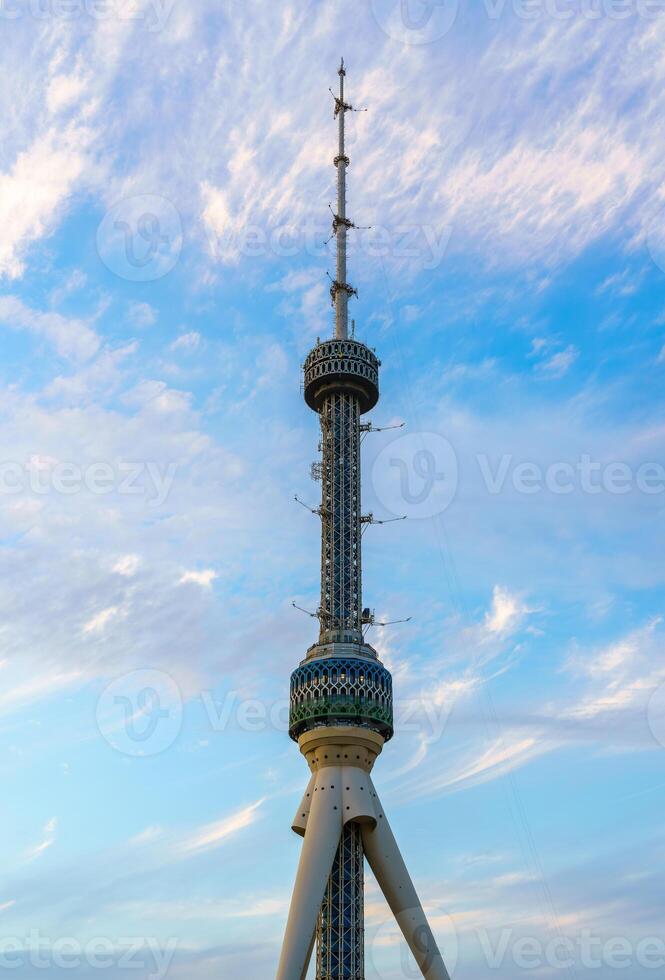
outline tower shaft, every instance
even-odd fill
[[[352,392],[335,392],[324,398],[320,413],[322,460],[322,506],[320,642],[333,641],[360,643],[362,639],[361,627],[362,601],[361,591],[360,404],[358,396]]]

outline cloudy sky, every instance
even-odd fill
[[[665,398],[665,4],[654,0],[403,0],[3,0],[0,106],[0,407],[3,437],[0,458],[0,775],[0,958],[16,975],[246,980],[273,976],[301,840],[288,830],[308,774],[283,720],[288,676],[316,635],[315,622],[291,607],[317,608],[318,521],[293,499],[316,505],[317,421],[301,400],[300,365],[312,342],[331,331],[329,217],[335,179],[331,95],[341,53],[348,63],[348,97],[364,111],[349,118],[350,213],[358,225],[351,257],[356,332],[382,359],[382,400],[371,418],[377,426],[406,426],[366,436],[364,446],[364,507],[380,519],[406,515],[409,520],[368,528],[365,538],[365,601],[381,618],[413,621],[370,634],[396,679],[398,731],[376,766],[375,780],[456,979],[538,976],[650,978],[664,966],[662,869],[665,858],[665,648],[664,644]],[[374,881],[367,879],[367,980],[407,980],[415,975]]]

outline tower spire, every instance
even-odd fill
[[[345,149],[345,119],[347,111],[353,111],[353,107],[345,101],[344,84],[346,73],[343,57],[338,71],[339,79],[339,94],[335,97],[335,116],[338,121],[338,152],[334,160],[337,171],[337,209],[333,216],[333,232],[336,236],[337,254],[336,277],[331,286],[331,295],[335,310],[335,339],[347,340],[348,336],[348,298],[358,292],[347,281],[347,232],[355,226],[348,218],[346,212],[346,183],[347,171],[350,161]]]

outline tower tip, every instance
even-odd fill
[[[342,56],[340,66],[338,73],[340,75],[345,75],[346,73],[344,59]]]

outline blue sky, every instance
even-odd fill
[[[378,518],[406,514],[410,520],[366,530],[364,598],[380,617],[412,623],[373,631],[372,641],[395,675],[398,727],[375,770],[375,781],[456,978],[551,976],[641,979],[662,972],[665,755],[664,543],[665,193],[663,112],[665,11],[659,3],[601,0],[518,2],[337,2],[17,0],[3,3],[0,174],[1,644],[0,954],[16,975],[246,980],[274,974],[300,842],[288,829],[308,774],[283,724],[288,676],[316,635],[315,623],[291,606],[317,607],[318,521],[292,498],[316,504],[317,421],[301,400],[300,364],[316,337],[330,333],[328,204],[334,197],[335,130],[328,90],[343,52],[351,101],[369,110],[350,118],[350,214],[361,226],[350,259],[357,333],[382,359],[382,398],[372,422],[406,427],[368,435],[364,444],[364,507]],[[368,980],[404,980],[415,975],[374,881],[367,877]]]

